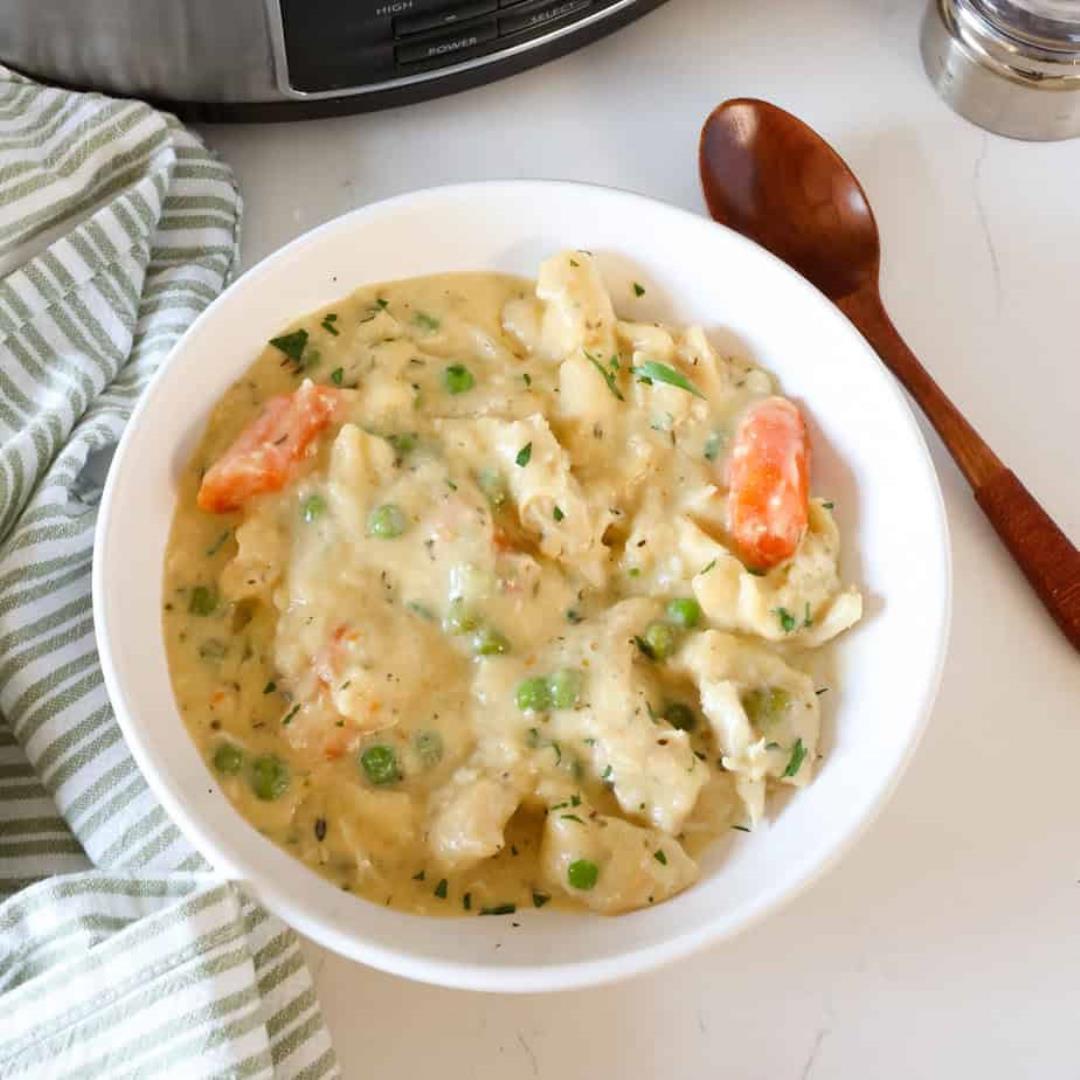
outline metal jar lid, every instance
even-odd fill
[[[922,26],[921,49],[927,73],[940,94],[957,112],[982,127],[1007,136],[1028,140],[1053,140],[1080,136],[1080,0],[931,0]]]

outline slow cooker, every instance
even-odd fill
[[[54,83],[142,97],[194,118],[208,120],[283,119],[370,110],[420,100],[495,80],[565,53],[618,28],[664,2],[660,0],[3,0],[0,21],[0,61],[24,73]]]

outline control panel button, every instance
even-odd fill
[[[473,0],[473,2],[459,4],[452,8],[399,17],[394,20],[395,33],[399,36],[406,36],[434,30],[455,28],[459,23],[495,12],[497,4],[495,0]]]
[[[452,62],[459,54],[468,53],[478,46],[494,40],[497,36],[496,22],[492,19],[487,19],[470,25],[461,27],[452,33],[401,44],[396,47],[396,58],[399,64],[411,64],[442,60]]]
[[[592,0],[547,0],[547,2],[533,6],[523,7],[520,11],[516,9],[499,16],[499,33],[506,35],[543,29],[547,26],[570,16],[579,14],[592,5]]]

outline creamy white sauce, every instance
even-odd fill
[[[814,501],[808,530],[793,559],[762,576],[746,570],[725,538],[724,456],[737,419],[748,403],[774,393],[767,373],[714,353],[703,332],[619,321],[590,256],[575,251],[545,262],[537,285],[493,273],[447,275],[365,288],[292,326],[307,333],[298,365],[272,344],[219,403],[181,486],[166,562],[164,626],[174,689],[190,733],[237,808],[261,831],[346,889],[402,910],[455,915],[562,900],[611,914],[657,903],[694,882],[699,847],[723,829],[761,819],[770,785],[808,783],[817,751],[819,716],[813,682],[783,659],[789,645],[816,646],[860,617],[858,593],[842,590],[836,571],[838,536],[827,507]],[[271,397],[292,392],[306,379],[341,390],[339,410],[278,491],[258,495],[230,514],[208,514],[195,506],[200,480]],[[661,364],[697,391],[633,375],[646,363]],[[687,629],[667,604],[696,601],[701,620]],[[649,655],[650,632],[663,638],[664,656]]]

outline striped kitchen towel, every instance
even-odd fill
[[[111,454],[137,396],[179,335],[224,286],[236,267],[240,200],[229,170],[174,120],[143,104],[46,88],[0,67],[0,899],[0,1002],[0,1077],[321,1077],[339,1072],[296,936],[236,887],[215,877],[158,805],[131,758],[108,704],[96,653],[91,614],[90,570],[96,505]]]

